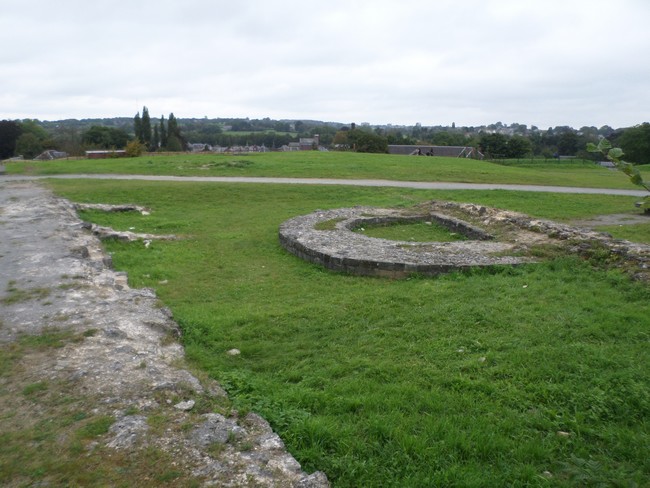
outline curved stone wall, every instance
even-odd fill
[[[355,207],[315,212],[288,220],[280,226],[279,239],[284,248],[298,257],[332,270],[370,276],[404,277],[410,274],[436,275],[450,271],[482,266],[515,265],[531,260],[514,254],[517,249],[516,243],[499,241],[482,229],[469,223],[451,216],[432,211],[420,211],[366,207]],[[352,230],[365,225],[374,225],[409,221],[433,221],[455,232],[464,234],[471,240],[451,242],[419,242],[395,241],[369,237]],[[317,230],[326,227],[324,223],[330,223],[332,230]]]

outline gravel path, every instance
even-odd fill
[[[637,190],[551,186],[529,185],[492,184],[441,182],[423,182],[365,179],[298,178],[258,177],[221,177],[134,175],[102,174],[97,175],[77,174],[67,174],[65,175],[39,176],[0,176],[0,181],[21,180],[34,180],[51,178],[60,179],[102,179],[125,180],[164,181],[193,182],[245,183],[280,184],[360,186],[371,187],[390,187],[435,190],[503,190],[562,193],[591,194],[602,194],[632,196],[645,196],[648,192]]]

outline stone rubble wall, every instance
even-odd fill
[[[413,273],[431,276],[452,271],[481,266],[512,265],[530,262],[529,258],[513,255],[517,247],[511,243],[489,240],[493,237],[478,227],[453,217],[431,212],[414,215],[407,211],[396,209],[380,209],[369,207],[349,208],[315,212],[311,214],[290,219],[279,227],[279,241],[284,248],[300,258],[336,271],[369,276],[403,277]],[[368,237],[351,230],[364,225],[372,225],[410,221],[436,221],[475,240],[448,242],[431,242],[425,243],[388,240]],[[318,225],[330,221],[337,221],[334,230],[317,230]]]
[[[70,396],[84,399],[95,414],[111,416],[115,419],[107,435],[100,439],[101,445],[110,449],[131,451],[153,447],[169,452],[174,460],[174,469],[183,470],[196,478],[203,486],[324,488],[330,485],[323,472],[305,473],[264,419],[252,413],[240,418],[234,411],[227,415],[195,412],[199,401],[217,402],[227,394],[216,382],[208,379],[200,380],[184,366],[184,349],[178,341],[180,331],[169,310],[162,306],[152,289],[133,289],[128,286],[126,274],[113,271],[98,238],[84,228],[72,205],[33,183],[0,183],[0,344],[8,344],[25,335],[36,335],[52,329],[73,331],[83,338],[54,349],[49,356],[38,354],[21,358],[21,374],[30,382],[47,381],[52,384],[65,383]],[[161,432],[152,432],[147,419],[153,416],[168,418],[168,423]],[[10,301],[10,290],[22,290],[25,299]],[[217,454],[209,446],[222,445]],[[193,425],[192,429],[179,429],[181,425]]]
[[[334,271],[361,275],[400,278],[414,273],[429,276],[476,267],[520,264],[534,262],[526,253],[531,245],[543,243],[558,243],[567,247],[567,252],[587,253],[595,245],[601,246],[635,270],[635,277],[646,280],[650,272],[650,246],[614,239],[607,234],[548,220],[532,218],[524,214],[471,204],[434,201],[422,204],[413,209],[385,209],[370,207],[358,207],[319,211],[288,220],[279,227],[279,239],[282,246],[289,252],[302,259]],[[419,243],[372,238],[352,231],[362,226],[414,221],[431,221],[447,227],[451,231],[463,234],[471,240],[455,242],[437,242]],[[499,240],[485,229],[495,227],[508,229]],[[332,230],[318,230],[319,226],[330,221],[335,223]],[[473,223],[456,217],[462,215]]]

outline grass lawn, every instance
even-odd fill
[[[123,181],[51,181],[56,192],[78,202],[135,203],[151,207],[153,215],[84,213],[86,219],[123,230],[184,234],[185,240],[150,244],[106,242],[116,267],[128,271],[132,287],[153,287],[181,325],[188,357],[224,385],[241,411],[256,410],[268,419],[306,470],[325,470],[334,487],[515,486],[645,486],[650,481],[650,393],[648,343],[650,289],[617,272],[601,270],[575,256],[561,257],[543,264],[422,279],[392,280],[334,274],[288,254],[278,244],[278,227],[285,219],[321,209],[358,205],[407,206],[431,199],[469,201],[555,219],[581,218],[629,210],[633,198],[616,196],[537,194],[519,192],[423,191],[385,188],[167,183]],[[243,353],[235,357],[225,354],[232,347]]]
[[[388,225],[366,225],[363,227],[354,229],[355,232],[361,233],[369,237],[387,239],[397,241],[420,242],[450,242],[462,240],[467,240],[464,235],[450,231],[442,225],[430,221],[428,222],[421,221],[419,222],[403,223]]]
[[[595,229],[601,232],[606,232],[617,238],[629,240],[633,242],[646,243],[650,243],[650,223],[644,224],[625,225],[607,226],[602,226]]]
[[[289,153],[267,153],[238,156],[207,154],[186,154],[99,160],[77,160],[45,162],[13,162],[5,164],[8,174],[27,174],[46,175],[75,173],[96,174],[106,173],[217,176],[259,176],[370,179],[390,179],[394,180],[548,185],[608,188],[638,189],[622,173],[582,161],[542,162],[532,164],[522,161],[520,165],[508,166],[492,162],[467,159],[332,152],[305,151]]]

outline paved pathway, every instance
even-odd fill
[[[601,194],[631,196],[644,196],[648,193],[643,190],[634,190],[553,186],[531,185],[520,185],[492,183],[419,182],[413,181],[401,181],[370,179],[297,178],[271,177],[226,177],[194,176],[160,176],[156,175],[88,174],[69,174],[65,175],[37,176],[0,176],[0,181],[15,180],[34,180],[51,178],[62,179],[104,179],[127,180],[164,181],[195,182],[244,183],[321,185],[338,185],[376,187],[391,187],[434,190],[503,190],[537,192],[588,194]]]

